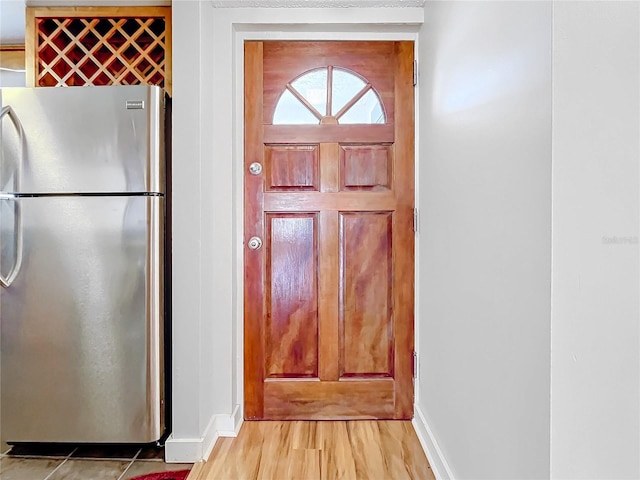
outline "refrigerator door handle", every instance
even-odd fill
[[[16,245],[15,248],[15,260],[12,268],[6,276],[0,270],[0,285],[6,289],[11,285],[18,274],[22,263],[23,243],[23,234],[21,213],[19,205],[11,194],[4,194],[0,193],[0,200],[9,200],[15,202],[14,228]],[[24,143],[25,137],[23,127],[14,109],[9,104],[0,110],[0,123],[6,115],[10,120],[18,135],[19,151],[13,183],[14,191],[20,192],[20,183],[21,171],[24,161],[24,156],[25,148]],[[2,145],[0,142],[0,157],[1,159]]]
[[[19,273],[22,264],[23,252],[23,238],[22,217],[19,203],[15,199],[8,195],[0,195],[0,201],[13,201],[15,208],[14,222],[15,242],[16,247],[15,250],[15,260],[12,268],[6,276],[0,271],[0,285],[4,288],[9,288]]]
[[[9,118],[17,131],[19,142],[19,155],[14,176],[14,186],[13,190],[16,192],[20,192],[20,188],[21,184],[20,180],[21,176],[21,169],[23,165],[25,148],[24,144],[25,136],[23,127],[14,109],[9,104],[0,110],[0,123],[5,116],[5,115]],[[2,157],[2,144],[0,141],[0,160]]]

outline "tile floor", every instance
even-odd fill
[[[19,445],[11,447],[3,443],[0,455],[0,479],[6,480],[129,480],[137,476],[150,473],[190,469],[192,464],[168,464],[164,462],[164,449],[160,447],[144,447],[125,445],[104,446],[44,445],[31,446]]]

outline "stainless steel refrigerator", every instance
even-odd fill
[[[1,88],[0,183],[0,437],[9,442],[149,443],[160,439],[164,430],[165,213],[165,96],[161,88],[146,86],[118,86],[110,87],[30,88]]]

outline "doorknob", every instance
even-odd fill
[[[257,250],[261,248],[262,244],[262,240],[258,237],[253,236],[255,237],[250,238],[249,242],[248,243],[248,247],[252,250]]]
[[[262,171],[262,166],[261,164],[257,162],[254,162],[250,164],[249,168],[249,172],[253,175],[259,175]]]

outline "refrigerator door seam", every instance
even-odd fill
[[[36,192],[32,193],[0,193],[0,199],[7,198],[19,198],[50,197],[164,197],[166,194],[154,192],[81,192],[77,193],[57,192],[46,193],[42,192]]]

